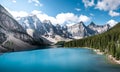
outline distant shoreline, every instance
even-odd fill
[[[106,55],[108,59],[111,63],[120,64],[120,60],[116,60],[112,55],[107,54]],[[104,52],[100,52],[100,51],[101,50],[92,48],[86,47],[82,47],[84,48],[91,49],[95,52],[97,52],[95,53],[101,55],[105,54]]]

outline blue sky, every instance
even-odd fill
[[[97,24],[101,24],[112,23],[110,22],[115,23],[120,21],[120,0],[0,0],[0,4],[4,6],[14,17],[18,17],[16,16],[22,17],[27,16],[29,14],[36,14],[38,18],[42,21],[45,19],[52,20],[50,21],[54,24],[56,23],[63,24],[72,24],[76,23],[80,21],[82,21],[87,25],[92,21],[96,23]]]

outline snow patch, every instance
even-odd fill
[[[108,24],[112,27],[118,23],[117,21],[110,19],[112,20],[110,20],[106,23]]]
[[[33,37],[34,30],[32,29],[26,29],[26,30],[29,35]]]

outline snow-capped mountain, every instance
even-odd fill
[[[56,31],[55,29],[56,34],[61,36],[62,37],[66,38],[70,38],[71,35],[70,34],[68,31],[68,27],[66,25],[62,26],[58,24],[54,27],[56,27]]]
[[[44,20],[43,23],[44,28],[46,32],[42,35],[46,35],[47,37],[47,35],[53,37],[54,37],[55,33],[54,30],[55,32],[55,28],[50,21],[51,20]]]
[[[37,30],[37,32],[38,30],[40,34],[43,35],[46,31],[43,25],[39,19],[38,19],[36,15],[30,15],[26,17],[19,18],[18,21],[23,27],[23,28],[27,30],[27,33],[33,37],[33,32]]]
[[[43,21],[43,23],[38,19],[36,15],[30,15],[26,17],[19,18],[18,21],[26,30],[28,34],[29,34],[33,37],[34,32],[35,33],[39,33],[41,35],[46,35],[51,33],[52,35],[53,31],[53,26],[50,21],[46,20]],[[32,31],[32,35],[31,33]]]
[[[109,20],[107,23],[109,26],[110,24],[110,28],[111,27],[115,26],[118,22],[114,20]]]
[[[86,26],[85,26],[83,22],[82,21],[78,23],[71,26],[69,26],[68,30],[74,39],[75,38],[79,38],[77,39],[81,38],[93,35],[96,33],[94,32],[96,31],[92,30]]]
[[[24,50],[29,49],[33,47],[32,45],[37,43],[37,44],[41,45],[43,41],[42,39],[36,40],[34,39],[26,33],[26,30],[18,23],[6,9],[0,5],[0,52],[13,51]]]
[[[65,27],[66,26],[63,27],[58,24],[55,26],[52,24],[50,20],[45,20],[42,22],[38,19],[36,15],[30,15],[26,17],[24,17],[17,19],[20,24],[26,29],[27,33],[33,37],[37,38],[37,37],[41,36],[49,40],[53,39],[55,39],[51,41],[53,41],[57,41],[55,42],[62,40],[60,39],[69,38],[69,34],[67,30],[67,26]]]
[[[60,24],[53,25],[50,20],[44,20],[42,23],[36,15],[30,15],[26,17],[24,17],[17,19],[20,24],[25,28],[28,34],[32,36],[32,37],[36,39],[42,36],[43,38],[48,40],[49,41],[53,43],[55,43],[62,40],[71,39],[78,39],[94,35],[102,33],[106,31],[111,28],[109,24],[103,25],[97,25],[93,22],[91,22],[87,27],[81,20],[81,22],[74,24],[70,26],[62,25],[64,26],[58,25]]]
[[[94,31],[96,31],[97,35],[98,34],[102,33],[110,29],[112,27],[108,24],[104,25],[97,25],[93,22],[91,22],[87,27]]]

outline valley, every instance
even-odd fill
[[[118,0],[0,0],[0,72],[120,72],[120,1]]]

